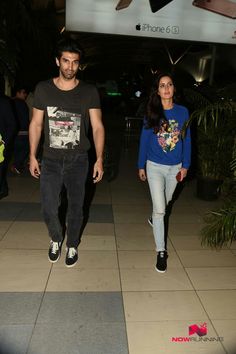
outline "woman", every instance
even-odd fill
[[[174,98],[175,88],[172,76],[168,74],[161,74],[156,80],[154,92],[150,96],[147,106],[147,111],[140,139],[138,166],[139,170],[139,178],[143,181],[148,180],[153,205],[152,220],[150,220],[153,226],[153,231],[156,245],[157,257],[156,270],[162,273],[166,271],[168,254],[167,253],[165,241],[164,218],[167,205],[171,200],[178,181],[182,181],[186,177],[188,169],[190,165],[191,153],[191,140],[189,129],[183,139],[181,135],[181,130],[185,121],[188,119],[188,110],[183,106],[179,105],[174,102]]]

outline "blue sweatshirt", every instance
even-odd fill
[[[172,109],[164,111],[168,124],[165,121],[161,124],[158,132],[155,134],[153,128],[145,128],[145,120],[142,130],[140,140],[138,163],[138,168],[144,170],[147,160],[160,164],[167,165],[175,165],[182,162],[182,167],[188,169],[191,161],[191,142],[190,129],[188,128],[186,132],[186,136],[182,140],[181,134],[181,130],[185,121],[187,120],[189,116],[187,108],[180,105],[175,104]]]

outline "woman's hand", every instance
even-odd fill
[[[146,175],[145,169],[139,169],[138,173],[139,175],[140,180],[145,181],[146,181],[147,178]]]
[[[184,181],[183,180],[187,175],[187,171],[189,171],[185,168],[181,168],[180,170],[181,174],[181,178],[180,181]]]

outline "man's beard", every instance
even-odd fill
[[[61,75],[62,75],[64,79],[68,80],[73,79],[76,77],[77,72],[75,71],[62,71],[61,69]]]

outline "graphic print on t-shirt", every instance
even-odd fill
[[[47,111],[49,120],[49,145],[51,148],[62,149],[75,149],[79,145],[80,141],[80,132],[81,118],[81,114],[73,113],[62,110],[57,107],[47,107]]]
[[[162,148],[162,150],[166,153],[171,151],[174,150],[176,145],[179,140],[180,131],[178,128],[178,122],[173,119],[171,120],[162,120],[160,126],[159,130],[157,133],[157,139],[159,144]]]

